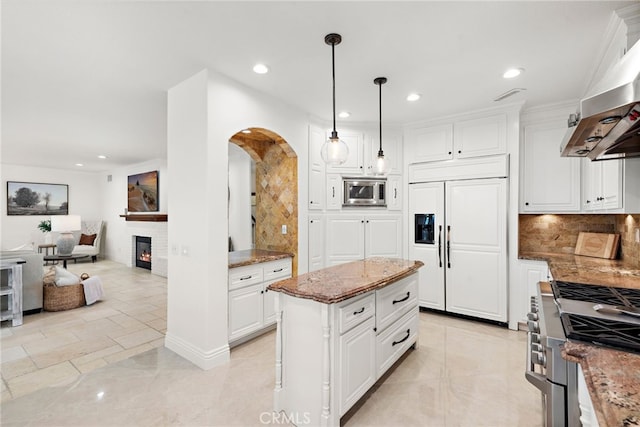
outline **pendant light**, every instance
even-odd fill
[[[379,85],[379,149],[377,157],[376,165],[374,169],[374,173],[378,175],[383,175],[387,173],[387,163],[383,152],[382,145],[382,84],[385,84],[387,82],[387,78],[383,77],[379,77],[374,79],[374,84]]]
[[[343,164],[347,160],[349,152],[348,147],[345,142],[339,139],[336,129],[335,87],[335,60],[334,51],[335,45],[340,43],[342,39],[339,34],[332,33],[325,36],[325,43],[331,45],[332,49],[332,69],[333,91],[333,129],[331,135],[321,148],[321,157],[326,164],[333,166],[337,166]]]

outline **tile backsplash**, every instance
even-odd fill
[[[640,244],[635,242],[635,230],[640,227],[640,214],[577,214],[573,215],[557,214],[544,214],[542,215],[519,215],[519,252],[544,252],[573,253],[575,248],[579,232],[617,233],[621,235],[621,248],[618,257],[640,268]]]

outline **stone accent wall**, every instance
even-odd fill
[[[566,214],[520,215],[519,216],[519,252],[541,252],[574,253],[579,232],[591,232],[612,233],[616,232],[616,215]]]
[[[256,249],[273,250],[293,253],[292,270],[293,276],[297,275],[298,214],[298,200],[297,157],[289,157],[279,145],[273,144],[265,151],[262,162],[256,163]],[[287,226],[287,234],[282,234],[282,225]]]
[[[640,214],[623,214],[619,215],[616,215],[616,232],[620,233],[621,237],[621,250],[623,259],[638,268],[640,268],[640,243],[635,243],[635,230],[640,228]]]
[[[620,252],[618,257],[640,268],[640,243],[635,243],[635,230],[640,227],[640,214],[582,214],[568,215],[562,214],[524,215],[520,214],[519,219],[519,251],[524,252],[536,251],[566,253],[573,253],[575,248],[579,232],[619,233],[621,237]]]

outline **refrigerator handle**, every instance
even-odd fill
[[[446,242],[447,248],[446,246],[447,254],[446,253],[447,260],[447,267],[450,268],[451,268],[450,257],[450,231],[451,227],[449,224],[447,227],[447,233]]]
[[[442,225],[439,225],[438,247],[439,266],[441,269],[443,265],[442,262],[442,240],[441,242],[442,234]]]

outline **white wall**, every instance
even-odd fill
[[[300,225],[306,223],[308,163],[307,158],[307,120],[306,116],[274,99],[242,86],[228,78],[205,70],[195,75],[169,90],[168,121],[168,167],[172,175],[169,190],[170,195],[169,246],[180,250],[171,250],[169,256],[167,333],[165,341],[166,346],[204,369],[226,362],[229,358],[228,335],[228,202],[228,153],[230,137],[241,130],[250,127],[259,127],[271,130],[286,140],[298,155]],[[299,227],[299,246],[299,267],[301,272],[307,271],[307,229]]]
[[[100,181],[100,196],[104,206],[102,210],[102,218],[105,223],[105,233],[107,237],[103,239],[104,245],[103,250],[106,258],[122,263],[126,265],[130,264],[130,249],[131,243],[125,219],[120,217],[127,206],[127,176],[152,171],[158,170],[159,192],[159,209],[158,213],[167,213],[169,193],[168,189],[169,183],[169,176],[166,159],[154,159],[146,162],[138,163],[115,169],[102,174]],[[107,179],[111,175],[111,182]]]
[[[230,195],[229,200],[229,235],[233,242],[234,250],[253,249],[251,217],[251,179],[255,180],[255,174],[252,178],[252,160],[248,153],[236,145],[232,143],[229,146],[229,191]]]
[[[0,245],[2,250],[10,249],[28,243],[40,244],[44,242],[44,235],[37,227],[37,223],[51,216],[7,216],[7,181],[16,181],[41,183],[64,184],[68,185],[69,205],[69,213],[81,216],[83,220],[97,220],[102,219],[104,203],[102,195],[100,182],[103,177],[100,173],[76,171],[50,168],[31,167],[21,165],[1,164],[0,176],[2,181],[2,200],[0,210],[0,232],[1,240]]]

